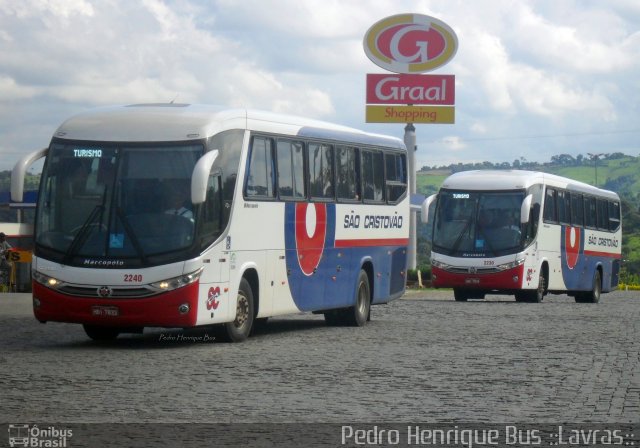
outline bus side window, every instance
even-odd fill
[[[364,150],[362,153],[362,161],[363,199],[366,201],[377,202],[381,202],[385,200],[384,193],[384,166],[383,153],[379,151],[374,151]]]
[[[524,246],[528,246],[535,238],[537,234],[538,227],[538,223],[540,216],[540,205],[538,202],[534,202],[531,206],[530,213],[530,217],[529,221],[526,225],[525,231],[523,235]]]
[[[385,153],[386,171],[386,177],[387,199],[390,204],[397,203],[405,195],[407,188],[406,165],[406,159],[404,154]]]
[[[545,197],[543,217],[544,222],[553,223],[558,223],[557,215],[556,200],[556,190],[549,188],[546,189]]]
[[[584,224],[583,201],[583,194],[578,194],[574,192],[571,196],[571,222],[573,226],[577,226],[582,227]]]
[[[327,144],[311,143],[308,146],[309,180],[310,194],[312,199],[318,199],[325,200],[334,198],[334,178],[333,147]]]
[[[558,220],[560,224],[570,224],[571,212],[571,201],[570,193],[562,190],[558,190],[556,198],[557,200]]]
[[[585,223],[585,227],[595,229],[597,224],[596,219],[597,212],[596,209],[596,199],[593,197],[588,197],[584,196],[584,209]]]
[[[597,229],[602,230],[609,231],[609,216],[608,201],[605,199],[597,199]]]
[[[610,200],[609,205],[609,231],[615,231],[619,228],[620,224],[620,203],[616,202],[611,202]]]
[[[204,248],[211,244],[220,234],[222,230],[223,213],[221,186],[221,176],[212,173],[209,177],[207,187],[207,192],[205,201],[202,207],[201,224],[201,247]]]
[[[276,149],[277,155],[277,174],[278,196],[282,199],[290,199],[299,200],[305,198],[304,165],[303,143],[301,142],[286,140],[278,140]]]
[[[338,200],[347,201],[360,201],[359,175],[358,151],[355,147],[338,146],[336,149],[336,174],[337,196]]]
[[[252,143],[249,158],[248,175],[247,173],[245,188],[245,196],[248,198],[257,198],[270,199],[275,198],[273,160],[273,140],[261,137],[254,137]]]

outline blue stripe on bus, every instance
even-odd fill
[[[361,266],[367,261],[371,262],[375,271],[373,275],[374,293],[373,303],[383,303],[388,301],[392,295],[402,292],[405,284],[406,258],[406,245],[399,246],[359,247],[335,247],[335,204],[322,204],[326,209],[326,236],[319,261],[310,275],[305,274],[298,259],[305,254],[299,250],[296,240],[296,206],[301,203],[285,203],[285,234],[286,260],[289,288],[295,304],[301,311],[311,311],[352,306],[355,302],[355,289]]]

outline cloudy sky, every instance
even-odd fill
[[[459,49],[453,60],[433,73],[456,76],[456,124],[417,124],[418,166],[490,160],[494,163],[522,158],[532,161],[548,161],[552,155],[620,152],[640,156],[640,3],[636,0],[365,0],[0,0],[0,170],[10,169],[17,159],[29,151],[45,147],[58,125],[71,115],[97,106],[143,102],[189,102],[264,109],[308,116],[371,131],[403,137],[403,124],[365,124],[365,74],[385,72],[365,57],[362,40],[369,27],[388,15],[411,12],[433,16],[449,24],[458,35]]]

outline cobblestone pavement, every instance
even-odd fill
[[[600,304],[578,304],[566,296],[547,296],[542,304],[516,303],[512,297],[491,296],[485,301],[456,303],[450,291],[410,291],[401,299],[372,309],[372,321],[364,328],[327,328],[322,317],[309,314],[272,319],[244,344],[212,343],[212,329],[184,330],[146,329],[143,335],[126,336],[106,345],[90,342],[79,325],[37,323],[31,314],[29,295],[0,295],[0,369],[0,422],[191,422],[214,423],[261,422],[446,422],[640,422],[640,293],[620,292],[603,295]]]

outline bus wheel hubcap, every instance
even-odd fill
[[[249,307],[248,300],[244,295],[239,295],[237,303],[237,313],[235,323],[236,327],[240,327],[244,325],[248,318],[249,311]]]
[[[365,312],[366,308],[366,299],[367,301],[366,293],[366,289],[363,283],[360,284],[358,299],[358,302],[356,306],[358,307],[358,311],[362,314]]]

